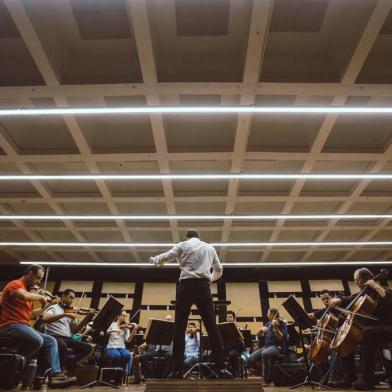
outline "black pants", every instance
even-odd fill
[[[206,328],[208,334],[213,355],[217,368],[224,368],[224,356],[221,337],[218,330],[216,323],[209,281],[204,279],[195,279],[187,279],[181,280],[177,288],[176,297],[175,325],[174,329],[173,346],[173,354],[174,370],[183,370],[184,364],[184,359],[185,341],[184,337],[186,328],[192,305],[195,303]]]
[[[360,371],[364,376],[365,380],[370,384],[374,384],[374,377],[377,355],[377,350],[381,348],[384,344],[392,342],[392,325],[372,325],[364,328],[360,345]],[[351,355],[343,359],[343,363],[346,372],[352,379],[355,374],[354,363],[354,356]]]
[[[74,367],[77,361],[88,355],[93,351],[93,347],[89,344],[85,342],[75,340],[71,338],[60,336],[54,336],[57,341],[58,345],[60,364],[62,369],[64,369],[66,365],[67,353],[67,348],[70,348],[74,350],[75,354],[70,367]]]

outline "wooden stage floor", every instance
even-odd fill
[[[144,392],[146,388],[145,383],[140,385],[131,385],[121,387],[121,392]],[[263,388],[265,392],[281,392],[290,390],[286,387],[277,387],[272,386],[268,387]],[[87,391],[104,392],[115,391],[115,389],[104,387],[97,387],[95,388],[87,389]],[[51,391],[76,392],[82,391],[77,387],[70,388],[58,390],[52,389],[47,389],[47,392]],[[307,392],[312,391],[311,387],[302,387],[295,390],[298,392]],[[377,386],[376,390],[384,392],[392,391],[391,388]],[[342,390],[344,389],[328,389],[331,391],[339,392],[348,391],[348,389]],[[314,390],[322,391],[323,390],[318,388]]]

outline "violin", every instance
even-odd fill
[[[37,290],[37,294],[41,295],[45,297],[46,301],[52,304],[58,303],[59,298],[58,297],[47,290],[42,288],[41,288]],[[31,289],[35,289],[34,287]]]
[[[79,307],[69,306],[65,308],[64,309],[64,313],[68,313],[82,315],[87,315],[91,313],[91,309],[86,307]],[[98,310],[92,309],[94,312],[94,316],[98,311]]]
[[[131,323],[125,322],[123,323],[122,324],[121,322],[120,327],[131,329],[133,329],[131,330],[135,329],[136,326],[137,328],[137,330],[135,332],[139,329],[139,326],[135,323]]]

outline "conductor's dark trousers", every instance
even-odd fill
[[[199,312],[205,327],[208,334],[213,356],[218,369],[224,369],[224,355],[221,337],[217,327],[210,287],[210,281],[206,279],[193,278],[180,280],[176,293],[176,301],[175,322],[173,342],[173,354],[174,370],[182,371],[184,366],[185,333],[192,305],[195,304]]]

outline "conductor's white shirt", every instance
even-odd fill
[[[216,251],[212,245],[202,241],[198,238],[191,238],[191,239],[178,243],[169,251],[150,258],[151,262],[157,265],[162,265],[172,261],[177,260],[181,269],[180,280],[195,278],[207,279],[211,281],[215,281],[221,277],[223,269]],[[211,273],[211,267],[214,272]]]

